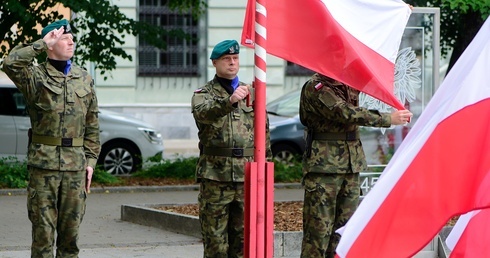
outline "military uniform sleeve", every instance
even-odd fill
[[[31,80],[33,63],[35,57],[46,50],[47,46],[43,39],[40,39],[31,44],[21,44],[13,48],[5,59],[4,62],[3,68],[5,72],[8,76],[23,93],[24,91],[23,87],[28,84],[25,80]]]
[[[210,124],[232,112],[235,108],[231,103],[227,97],[219,97],[213,96],[205,89],[199,89],[194,92],[192,99],[192,112],[195,119],[198,123],[206,124]]]
[[[87,112],[86,119],[85,131],[84,140],[84,148],[85,154],[87,161],[87,165],[95,168],[99,154],[101,149],[99,136],[100,132],[99,125],[98,113],[99,111],[97,98],[93,86],[93,80],[91,87],[92,100]]]
[[[371,110],[361,107],[353,105],[341,99],[328,87],[322,87],[318,92],[319,103],[320,107],[316,107],[322,112],[322,116],[326,119],[331,119],[342,122],[346,124],[355,124],[360,126],[389,127],[391,126],[391,118],[390,114],[380,112],[376,110]]]

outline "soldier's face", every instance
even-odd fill
[[[216,74],[220,77],[222,78],[233,79],[235,78],[239,70],[239,55],[237,54],[231,54],[227,55],[224,55],[219,58],[212,61],[213,65],[216,69]]]
[[[66,34],[63,34],[58,42],[53,46],[52,51],[48,51],[48,55],[51,59],[63,61],[66,61],[72,58],[74,54],[75,46],[73,39],[73,35],[70,33]]]

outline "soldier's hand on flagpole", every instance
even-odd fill
[[[249,86],[247,85],[240,85],[242,86],[238,86],[237,88],[230,97],[230,101],[232,104],[236,103],[241,100],[245,99],[249,93]]]
[[[414,115],[408,110],[397,110],[391,113],[391,124],[394,125],[403,125],[408,123],[409,121],[410,123],[411,117]]]

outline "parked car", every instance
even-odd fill
[[[137,170],[142,164],[146,160],[151,157],[156,157],[161,158],[164,150],[161,134],[150,125],[142,121],[121,113],[112,112],[108,110],[100,109],[99,117],[100,129],[100,140],[102,147],[98,162],[105,171],[114,175],[127,175]],[[30,120],[26,113],[24,97],[9,79],[0,79],[0,157],[4,157],[13,156],[21,160],[25,160],[27,153],[28,138],[27,132],[30,127]]]
[[[269,121],[271,147],[272,153],[275,159],[284,163],[290,163],[297,157],[301,156],[303,153],[305,148],[304,133],[304,127],[301,123],[299,117],[299,108],[300,94],[301,88],[288,93],[272,101],[267,104],[267,110]]]

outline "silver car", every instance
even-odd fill
[[[152,157],[161,158],[164,150],[161,134],[150,125],[142,121],[121,113],[112,112],[108,110],[100,109],[99,119],[100,125],[100,139],[102,147],[98,162],[105,171],[114,175],[127,175],[135,171],[140,168],[143,162]],[[0,78],[0,157],[7,157],[12,156],[22,160],[26,159],[28,140],[27,132],[30,127],[30,120],[26,113],[25,102],[22,94],[9,79]]]

